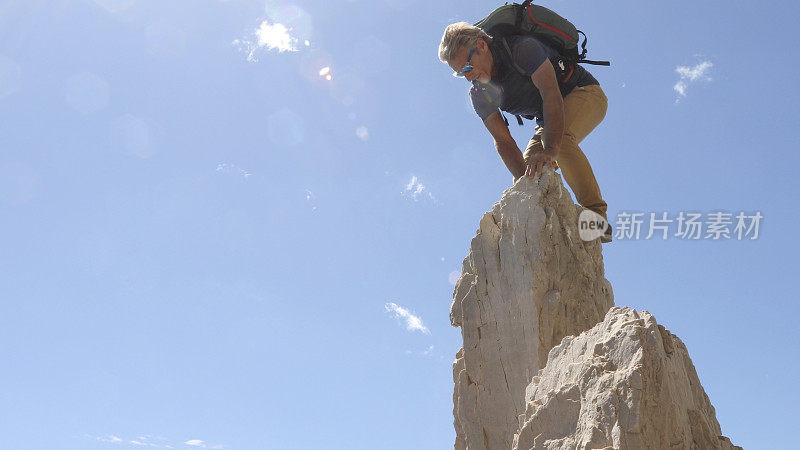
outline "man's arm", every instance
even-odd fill
[[[556,169],[555,161],[561,146],[565,127],[564,108],[563,99],[559,88],[554,69],[549,59],[545,59],[531,76],[533,82],[539,91],[543,101],[544,134],[542,138],[543,150],[532,155],[526,163],[526,175],[534,176],[542,170],[546,165]]]
[[[501,158],[508,169],[515,178],[521,177],[525,172],[525,162],[521,152],[512,136],[499,111],[495,111],[488,116],[483,122],[493,137],[495,146]]]
[[[559,88],[554,69],[548,58],[541,65],[531,76],[533,82],[539,91],[543,101],[543,109],[544,131],[543,142],[545,149],[552,148],[557,152],[561,146],[565,126],[563,98]]]

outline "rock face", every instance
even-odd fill
[[[473,238],[469,255],[464,259],[461,277],[456,285],[450,316],[452,325],[461,327],[464,344],[454,364],[454,423],[457,434],[455,449],[510,449],[518,426],[518,417],[526,411],[525,390],[531,379],[546,364],[548,351],[568,335],[577,335],[601,321],[613,303],[612,288],[605,278],[599,240],[584,243],[577,232],[578,216],[582,208],[574,204],[557,173],[547,170],[539,181],[525,177],[505,191],[500,201],[481,219],[477,235]]]
[[[547,365],[532,381],[526,391],[527,408],[514,439],[513,449],[647,449],[739,449],[723,436],[714,409],[701,385],[686,348],[682,341],[663,327],[646,311],[638,312],[628,308],[613,307],[602,322],[576,337],[568,336],[549,352]]]
[[[505,191],[501,199],[481,220],[456,286],[450,316],[452,325],[462,327],[463,346],[453,363],[455,448],[472,450],[585,449],[735,449],[728,439],[723,437],[712,406],[703,389],[683,343],[655,321],[651,314],[613,306],[613,293],[604,273],[600,241],[583,242],[577,229],[581,207],[573,203],[558,174],[547,169],[540,180],[524,178]]]

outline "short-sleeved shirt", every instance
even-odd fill
[[[523,100],[524,114],[534,116],[538,125],[543,127],[543,117],[541,99],[530,77],[541,65],[547,58],[553,62],[558,60],[559,56],[557,51],[545,43],[532,36],[509,36],[507,40],[515,63],[524,70],[528,78],[526,82],[531,84],[537,95],[531,95]],[[489,85],[474,81],[469,93],[474,108],[479,117],[484,120],[501,106],[503,93],[510,91],[509,86],[503,85],[510,83],[513,77],[506,77],[500,80],[493,77]],[[584,68],[575,63],[574,70],[568,81],[560,84],[562,93],[568,93],[576,86],[599,85],[598,81]],[[492,49],[494,62],[507,70],[515,70],[504,65],[498,50]]]

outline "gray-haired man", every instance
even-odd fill
[[[494,139],[495,146],[501,158],[516,180],[525,175],[533,177],[546,166],[556,169],[561,168],[564,178],[573,191],[579,204],[597,213],[607,220],[607,208],[588,160],[578,145],[604,118],[607,110],[607,99],[597,80],[583,67],[575,65],[573,71],[559,79],[552,62],[558,60],[558,52],[534,36],[509,36],[507,40],[514,62],[526,72],[524,76],[512,68],[508,55],[493,38],[477,27],[465,22],[450,24],[446,29],[439,47],[439,59],[447,64],[455,71],[454,75],[465,78],[474,84],[469,92],[473,106]],[[531,138],[523,156],[498,109],[536,119],[535,135]],[[610,225],[600,242],[611,242]]]

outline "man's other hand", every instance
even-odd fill
[[[557,151],[553,149],[546,149],[546,150],[535,153],[526,160],[526,168],[525,175],[531,177],[540,176],[545,166],[549,166],[554,170],[559,169],[556,161]]]

